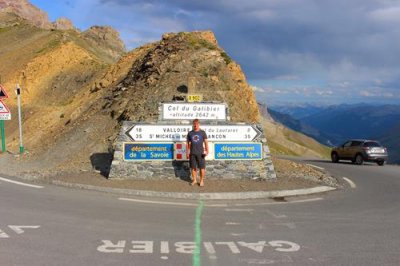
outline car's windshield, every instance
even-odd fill
[[[381,147],[381,145],[377,142],[365,142],[363,146],[366,147]]]

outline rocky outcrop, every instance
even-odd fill
[[[23,18],[29,21],[34,25],[38,27],[48,29],[52,28],[52,24],[49,21],[48,14],[30,3],[28,0],[0,0],[0,12],[14,13]]]
[[[58,30],[70,30],[75,29],[73,24],[72,21],[67,18],[62,17],[58,19],[53,23],[53,27]]]
[[[123,42],[120,38],[119,34],[116,30],[111,27],[105,26],[92,26],[86,31],[82,33],[83,37],[93,43],[94,45],[99,46],[108,51],[108,52],[114,59],[118,59],[126,50],[125,46]]]
[[[253,91],[247,83],[245,77],[239,65],[234,62],[218,44],[213,33],[209,31],[171,33],[163,35],[162,40],[142,48],[140,54],[134,62],[130,71],[125,79],[112,90],[112,94],[108,98],[108,103],[104,105],[111,107],[111,113],[117,120],[144,121],[155,121],[158,117],[158,103],[169,101],[178,98],[185,98],[189,94],[202,94],[204,101],[220,101],[228,104],[232,121],[239,122],[259,122],[259,111]]]

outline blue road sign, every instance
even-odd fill
[[[134,142],[136,143],[124,143],[124,161],[144,161],[165,160],[173,160],[173,143],[140,143]]]
[[[262,143],[215,143],[215,148],[214,152],[215,160],[263,160],[263,154]]]

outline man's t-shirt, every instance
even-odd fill
[[[207,135],[206,135],[205,131],[201,130],[197,131],[192,130],[188,133],[187,137],[187,141],[190,142],[191,142],[191,148],[190,153],[193,154],[200,154],[200,155],[204,153],[204,149],[203,144],[204,140],[207,139]]]

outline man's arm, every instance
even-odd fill
[[[188,160],[189,158],[190,152],[191,142],[188,140],[187,139],[186,146],[186,156]]]
[[[204,139],[205,150],[205,154],[208,155],[209,151],[208,143],[208,139]]]

